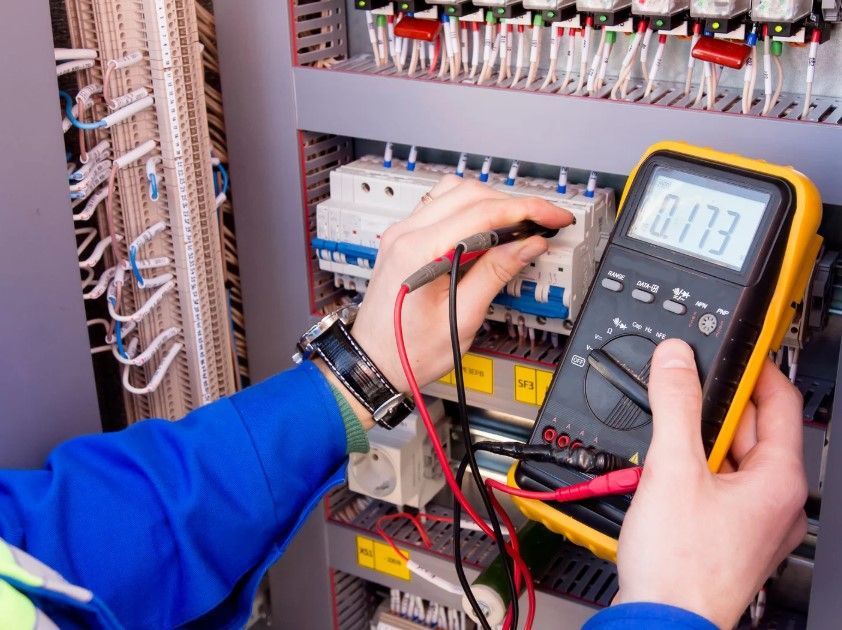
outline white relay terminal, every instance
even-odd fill
[[[751,11],[752,19],[763,22],[770,22],[789,23],[798,21],[809,14],[812,8],[813,4],[811,0],[752,0],[751,5]]]
[[[370,450],[367,454],[351,453],[348,467],[349,490],[400,506],[409,506],[421,509],[444,487],[444,476],[437,462],[431,443],[417,409],[399,425],[392,430],[375,427],[368,432]],[[449,442],[442,400],[426,398],[427,406],[445,450],[449,453]]]
[[[524,0],[523,4],[524,8],[530,11],[557,11],[562,14],[563,10],[576,4],[576,0]]]
[[[670,16],[689,9],[689,4],[690,0],[635,0],[632,4],[632,14],[637,15]]]
[[[710,18],[731,19],[747,12],[750,7],[750,0],[691,0],[690,7],[690,11],[691,17],[698,18]]]
[[[495,300],[486,318],[518,326],[564,334],[569,333],[571,320],[577,315],[613,223],[615,208],[613,190],[596,189],[593,197],[587,197],[583,186],[569,185],[565,193],[556,192],[557,183],[546,179],[519,177],[514,186],[506,186],[506,176],[491,173],[488,184],[512,195],[542,197],[574,214],[577,223],[562,230],[550,240],[549,251],[524,270]],[[333,272],[337,287],[364,292],[370,277],[382,235],[391,224],[407,216],[444,174],[454,172],[453,168],[418,163],[411,173],[395,159],[392,168],[384,168],[379,158],[366,157],[331,172],[331,197],[317,206],[317,234],[312,244],[322,270]],[[466,171],[465,178],[476,179],[477,173]]]
[[[576,6],[578,11],[582,13],[611,13],[619,11],[626,8],[631,4],[631,0],[576,0]]]

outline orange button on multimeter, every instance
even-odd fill
[[[628,179],[615,228],[536,421],[530,443],[543,443],[549,430],[576,437],[583,445],[623,456],[635,464],[644,464],[653,426],[646,388],[653,351],[666,338],[681,338],[693,347],[703,384],[703,440],[711,470],[717,471],[730,446],[738,423],[768,353],[780,346],[780,332],[789,326],[805,286],[822,241],[817,232],[821,218],[821,201],[814,184],[794,169],[670,141],[651,147]],[[620,496],[574,504],[555,505],[519,498],[514,501],[526,515],[608,560],[616,559],[617,539],[631,497]],[[549,463],[523,462],[510,471],[509,482],[530,490],[551,490],[585,481],[589,476]]]

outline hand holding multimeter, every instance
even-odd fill
[[[530,444],[541,444],[549,433],[622,457],[639,466],[645,462],[653,436],[651,399],[647,390],[655,347],[668,338],[680,338],[692,346],[701,383],[701,447],[711,471],[717,472],[724,461],[768,353],[778,348],[801,299],[822,240],[817,234],[821,216],[821,202],[813,184],[793,169],[676,143],[653,146],[629,178],[614,231],[535,424]],[[620,530],[631,501],[629,495],[562,505],[515,498],[523,513],[605,558],[615,559]],[[589,476],[551,463],[524,461],[510,473],[510,483],[538,492],[580,483]],[[673,405],[677,409],[686,402],[676,395]]]
[[[695,612],[723,628],[734,628],[750,601],[791,550],[801,543],[807,529],[803,507],[808,491],[802,463],[802,405],[796,387],[767,359],[732,445],[730,457],[723,464],[720,476],[709,472],[700,432],[702,393],[692,351],[680,341],[670,340],[660,345],[652,360],[650,396],[653,413],[653,436],[641,482],[623,524],[617,556],[620,590],[614,602],[660,602]]]

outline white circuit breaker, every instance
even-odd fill
[[[400,506],[407,506],[421,509],[444,487],[445,479],[437,461],[431,443],[417,409],[399,425],[390,431],[377,426],[368,432],[370,450],[367,454],[351,453],[348,469],[348,484],[351,491]],[[449,442],[443,402],[437,399],[426,398],[427,406],[445,450],[449,453]]]
[[[569,332],[571,320],[577,315],[614,221],[615,209],[614,192],[610,189],[597,189],[592,199],[584,195],[585,186],[569,185],[565,194],[556,193],[556,182],[540,178],[520,177],[512,187],[505,184],[506,177],[491,173],[488,184],[512,195],[541,197],[572,212],[577,223],[564,229],[550,241],[549,251],[524,270],[495,301],[488,313],[488,319],[526,328],[564,334]],[[409,172],[395,159],[392,168],[384,168],[379,158],[366,157],[331,172],[331,197],[317,207],[317,236],[312,243],[322,269],[334,273],[337,286],[361,292],[366,290],[383,232],[393,223],[407,216],[445,173],[453,173],[454,168],[418,163],[414,171]],[[466,171],[465,178],[477,178],[477,173]]]

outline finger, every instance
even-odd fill
[[[771,576],[775,573],[780,565],[797,546],[802,543],[807,532],[807,519],[805,511],[801,510],[796,517],[793,523],[784,537],[782,542],[777,550],[770,563],[767,574]]]
[[[454,175],[445,175],[429,193],[433,201],[425,204],[420,202],[411,215],[411,224],[414,230],[434,223],[459,212],[483,199],[508,199],[510,195],[484,184],[471,180],[467,181]]]
[[[755,405],[750,402],[746,407],[737,429],[730,451],[730,455],[736,465],[737,469],[748,453],[757,445],[757,414]]]
[[[492,249],[478,260],[459,283],[458,301],[460,325],[466,331],[475,331],[482,323],[486,316],[489,305],[505,286],[510,281],[530,262],[547,251],[548,244],[545,238],[534,236],[524,240],[512,242]]]
[[[771,362],[767,361],[762,370],[753,394],[753,398],[756,408],[756,425],[757,445],[747,454],[742,463],[741,470],[755,470],[767,467],[772,467],[778,470],[796,470],[802,468],[803,405],[800,393],[792,384]]]
[[[685,342],[675,339],[670,339],[661,343],[656,349],[652,359],[648,385],[649,398],[653,417],[653,437],[647,457],[647,464],[678,463],[683,467],[692,462],[706,468],[705,456],[701,436],[701,415],[702,393],[697,369],[692,349]]]
[[[392,225],[388,230],[389,235],[387,240],[393,241],[401,235],[424,228],[444,220],[451,216],[464,212],[482,200],[491,199],[511,199],[510,195],[475,181],[466,181],[454,175],[445,175],[429,193],[433,200],[427,204],[419,202],[411,214],[403,220]],[[454,243],[459,239],[470,234],[464,234],[454,239]]]
[[[800,451],[802,438],[803,402],[799,391],[780,370],[767,360],[761,372],[753,394],[753,399],[757,407],[757,436],[759,442],[774,442],[796,445]]]
[[[426,244],[433,259],[443,254],[454,247],[455,243],[460,239],[496,228],[514,225],[525,220],[530,220],[549,228],[561,228],[571,224],[575,218],[570,212],[541,199],[524,197],[520,198],[508,197],[504,199],[483,199],[456,213],[413,233],[413,237],[418,236],[418,241]]]

